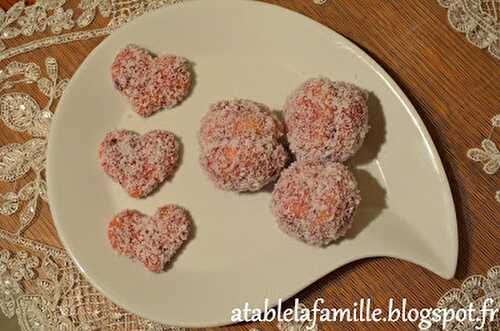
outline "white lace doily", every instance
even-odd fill
[[[483,164],[483,170],[489,175],[493,175],[497,174],[500,168],[500,152],[496,145],[495,141],[497,132],[496,131],[500,129],[500,114],[496,114],[491,120],[491,125],[492,127],[489,136],[481,142],[481,148],[473,148],[468,150],[467,155],[470,159]],[[500,189],[495,194],[496,199],[500,204]]]
[[[487,49],[489,53],[500,60],[500,0],[437,0],[440,4],[448,9],[448,19],[453,28],[460,32],[465,33],[468,41],[472,44],[482,49]]]
[[[3,314],[9,318],[17,317],[21,330],[32,331],[72,330],[76,331],[105,330],[141,330],[156,331],[174,329],[140,318],[117,307],[99,293],[84,279],[65,253],[48,247],[41,246],[37,251],[41,257],[29,253],[23,250],[14,254],[7,250],[0,250],[0,308]],[[31,241],[27,241],[22,244],[27,244],[30,250],[37,250]],[[6,234],[2,232],[3,240]]]
[[[491,302],[485,307],[500,309],[500,266],[495,266],[489,270],[485,276],[481,275],[477,275],[471,276],[464,280],[461,287],[452,289],[442,296],[437,304],[437,308],[455,309],[468,309],[471,303],[473,309],[479,314],[485,302]],[[500,314],[496,313],[496,319],[481,328],[483,322],[480,318],[476,321],[464,321],[454,320],[448,323],[446,331],[470,331],[474,330],[489,331],[496,331],[500,330]],[[442,331],[441,324],[434,324],[431,328],[426,330],[433,331]]]

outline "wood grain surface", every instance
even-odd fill
[[[350,264],[331,273],[301,292],[297,297],[307,305],[311,305],[316,298],[323,297],[327,307],[349,308],[361,298],[370,298],[383,308],[391,297],[399,300],[406,297],[410,306],[416,308],[433,307],[441,295],[451,288],[458,287],[467,276],[474,274],[484,274],[490,267],[500,264],[500,203],[495,201],[494,195],[500,186],[499,176],[487,176],[479,164],[468,159],[465,154],[469,148],[479,146],[481,140],[489,135],[491,117],[500,111],[500,62],[486,52],[468,43],[464,35],[453,30],[448,23],[446,9],[439,6],[436,0],[407,1],[397,0],[330,0],[323,6],[315,5],[312,0],[270,0],[270,2],[304,14],[342,34],[360,46],[388,71],[412,101],[428,129],[443,161],[453,193],[458,220],[460,253],[456,279],[444,280],[424,269],[410,263],[388,258],[372,258]],[[102,39],[95,39],[90,41],[76,42],[62,46],[50,47],[16,57],[17,61],[42,63],[47,55],[55,56],[60,64],[61,77],[70,77],[85,57]],[[43,204],[37,222],[25,233],[29,237],[60,246],[47,205]],[[408,322],[392,323],[322,323],[323,330],[416,330],[416,324]],[[0,140],[1,144],[23,141],[27,138],[0,124]],[[242,324],[224,328],[228,330],[241,330],[256,327],[267,330],[276,329],[274,324]],[[0,226],[11,231],[17,228],[18,218],[1,216]],[[0,184],[0,193],[23,185],[21,181],[16,184]],[[0,0],[0,5],[6,10],[14,0]],[[10,47],[28,39],[7,41]],[[106,24],[100,18],[93,26]],[[0,247],[18,248],[0,242]],[[43,104],[45,100],[40,96],[36,99]],[[0,66],[5,66],[6,60]]]

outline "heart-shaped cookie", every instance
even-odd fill
[[[182,245],[188,240],[191,229],[191,222],[188,213],[183,209],[174,205],[167,205],[160,208],[152,218],[134,210],[125,210],[116,215],[108,225],[108,238],[113,249],[120,253],[140,262],[149,270],[155,272],[161,272],[165,266],[173,257]]]
[[[146,50],[134,45],[129,45],[117,54],[111,68],[112,80],[115,88],[128,98],[134,109],[138,114],[144,117],[148,117],[162,109],[169,109],[174,107],[186,98],[190,91],[191,87],[191,76],[188,61],[181,57],[173,55],[163,55],[155,58]]]
[[[116,130],[107,134],[99,147],[98,156],[104,172],[120,184],[127,191],[129,195],[135,198],[141,198],[145,197],[155,190],[159,185],[172,175],[176,168],[179,158],[179,144],[175,136],[171,132],[157,130],[151,131],[142,136],[132,131],[126,130]]]

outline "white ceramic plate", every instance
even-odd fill
[[[448,279],[453,276],[457,259],[457,230],[453,203],[446,177],[432,141],[412,105],[387,73],[356,46],[338,34],[300,15],[281,8],[252,1],[221,0],[189,2],[165,8],[138,19],[114,33],[95,49],[75,74],[60,103],[51,129],[48,157],[48,177],[51,208],[61,240],[90,282],[117,304],[144,317],[179,326],[212,326],[230,323],[231,310],[248,302],[254,307],[261,307],[267,297],[273,302],[289,297],[329,272],[354,260],[375,256],[397,257],[420,265]],[[219,191],[207,179],[198,164],[198,147],[196,137],[200,119],[212,102],[227,98],[249,98],[279,109],[290,91],[306,79],[320,75],[352,82],[372,92],[370,100],[371,131],[364,146],[352,163],[362,192],[363,200],[353,228],[345,239],[324,249],[310,247],[283,234],[277,227],[269,209],[270,193],[241,194]],[[118,128],[127,128],[142,133],[152,129],[168,129],[181,137],[184,148],[182,164],[172,180],[161,187],[158,193],[144,200],[134,200],[101,171],[96,156],[98,145],[105,133]],[[115,54],[128,43],[136,43],[156,53],[173,53],[187,57],[194,63],[196,85],[192,94],[180,107],[143,119],[131,111],[124,98],[112,88],[109,70]],[[196,227],[195,237],[185,248],[167,272],[154,274],[111,250],[106,238],[107,223],[114,214],[125,208],[134,208],[151,214],[164,203],[176,203],[190,210]]]

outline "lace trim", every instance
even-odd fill
[[[41,0],[30,6],[26,6],[23,0],[15,4],[6,12],[0,9],[0,61],[37,49],[79,40],[91,39],[107,35],[120,26],[148,12],[159,8],[164,5],[180,2],[181,0],[80,0],[77,6],[82,11],[78,16],[74,16],[73,9],[65,9],[66,0]],[[30,36],[45,32],[50,28],[52,36],[37,39],[9,49],[4,41],[21,35]],[[98,14],[102,17],[110,19],[106,27],[61,34],[62,32],[87,27],[94,21]]]
[[[43,254],[47,256],[63,260],[70,261],[70,259],[65,251],[34,240],[19,236],[2,229],[0,229],[0,239],[10,243],[10,244],[15,245],[22,246],[23,248],[31,250],[31,251]]]
[[[41,95],[45,96],[47,101],[43,109],[31,95],[21,92],[10,92],[0,95],[0,118],[8,128],[20,132],[25,132],[34,137],[22,144],[16,143],[0,146],[0,180],[14,182],[23,177],[31,170],[34,174],[34,179],[22,187],[19,191],[0,194],[0,213],[4,215],[11,215],[17,212],[21,204],[25,204],[19,214],[20,225],[17,231],[19,235],[29,226],[35,217],[40,199],[48,201],[45,177],[45,166],[48,130],[53,113],[52,109],[55,101],[61,96],[69,80],[58,78],[58,64],[54,58],[48,57],[45,62],[45,70],[46,76],[42,76],[42,70],[36,63],[10,62],[0,73],[0,91],[10,90],[20,84],[35,85]]]
[[[21,330],[31,331],[68,330],[80,331],[101,330],[138,330],[142,331],[179,330],[183,329],[165,326],[146,320],[127,312],[113,304],[94,289],[81,275],[76,267],[65,253],[61,251],[56,254],[43,254],[39,257],[22,250],[14,254],[7,250],[0,250],[0,308],[4,315],[10,318],[17,317]],[[53,250],[43,244],[31,242],[32,249],[42,244],[42,251]],[[9,235],[15,242],[17,237]]]
[[[470,43],[482,49],[487,49],[490,54],[500,60],[500,0],[438,0],[439,4],[448,9],[448,19],[452,27],[456,30],[465,34]]]
[[[468,277],[462,284],[461,288],[455,288],[448,291],[441,297],[437,303],[437,308],[455,309],[468,308],[471,303],[473,304],[473,309],[479,312],[487,299],[493,299],[487,307],[500,309],[500,266],[495,266],[490,269],[485,276],[481,275],[476,275]],[[472,321],[465,321],[453,320],[447,325],[447,330],[459,331],[480,330],[500,330],[500,314],[497,314],[496,319],[489,324],[480,329],[482,320]],[[436,324],[426,330],[434,331],[441,331],[441,324]]]
[[[493,141],[496,129],[500,128],[500,114],[496,114],[491,120],[491,125],[492,127],[488,138],[484,139],[481,144],[481,148],[473,148],[468,150],[467,155],[471,160],[482,163],[483,165],[483,170],[489,175],[495,175],[500,168],[500,152],[497,147],[494,141]],[[495,195],[496,200],[500,203],[500,190],[498,190]]]
[[[68,33],[63,35],[56,36],[52,36],[35,40],[3,51],[4,52],[0,52],[0,61],[2,61],[18,55],[34,51],[35,50],[55,45],[63,44],[75,41],[92,39],[104,36],[110,34],[113,30],[108,27],[91,30]]]

